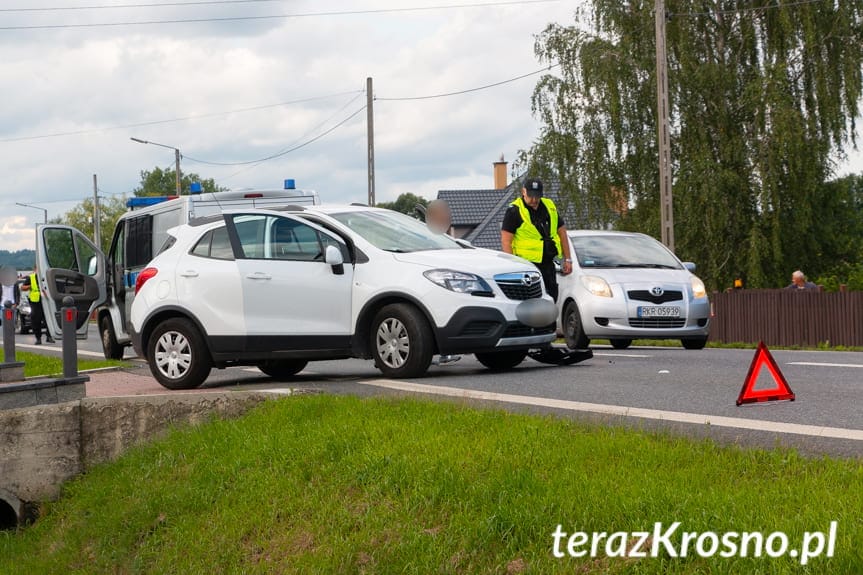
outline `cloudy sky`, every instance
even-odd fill
[[[102,197],[126,194],[139,183],[141,170],[173,166],[173,150],[130,142],[131,136],[179,148],[183,154],[182,170],[210,177],[224,187],[279,187],[285,178],[295,178],[299,187],[316,189],[325,203],[367,201],[365,79],[374,78],[377,201],[392,200],[405,191],[432,198],[439,189],[492,187],[492,163],[503,153],[508,161],[535,139],[539,126],[530,109],[530,96],[538,75],[465,95],[419,100],[386,100],[462,91],[513,78],[542,68],[533,53],[534,37],[550,22],[573,23],[573,12],[587,0],[505,2],[457,0],[3,0],[0,4],[0,94],[0,250],[33,248],[33,225],[42,220],[43,211],[16,205],[20,201],[47,209],[49,218],[61,215],[92,193],[92,177],[96,173]],[[266,162],[231,165],[200,163],[241,163],[272,156],[327,133],[306,146]],[[863,160],[858,153],[842,171],[863,171]],[[145,25],[89,26],[144,21],[164,23]]]

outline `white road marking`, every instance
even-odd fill
[[[598,414],[723,427],[818,437],[863,441],[863,429],[850,429],[749,419],[621,406],[580,402],[556,399],[489,392],[382,379],[357,382],[362,384],[401,391],[507,403],[537,406]]]
[[[602,356],[603,357],[613,357],[636,358],[649,358],[653,357],[652,355],[638,354],[615,353],[595,352],[594,355],[596,357]]]
[[[863,368],[863,364],[846,364],[838,363],[816,362],[789,362],[788,365],[810,366],[819,367],[828,367],[851,368]]]

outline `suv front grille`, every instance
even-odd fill
[[[505,283],[498,280],[498,284],[504,293],[509,299],[522,300],[537,298],[542,297],[542,287],[541,283],[536,283],[530,286],[524,286],[520,284]]]
[[[477,320],[471,322],[464,326],[459,336],[464,337],[478,337],[490,335],[500,324],[495,321],[487,321]]]
[[[556,328],[556,324],[551,324],[548,326],[541,328],[534,328],[518,322],[509,322],[502,336],[503,338],[522,337],[526,337],[540,335],[544,335],[555,332]]]
[[[629,326],[635,328],[657,328],[661,329],[666,328],[683,328],[687,320],[684,318],[660,317],[656,317],[654,318],[629,318]]]
[[[681,291],[672,290],[666,291],[658,297],[647,290],[632,290],[627,292],[627,294],[630,300],[650,302],[656,304],[660,304],[668,302],[681,300],[683,299],[683,295]]]

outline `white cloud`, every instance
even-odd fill
[[[572,14],[585,0],[563,0],[549,3],[355,16],[310,17],[259,21],[9,32],[0,38],[5,55],[0,80],[4,103],[0,111],[0,221],[3,249],[33,248],[32,225],[43,217],[40,211],[15,205],[20,201],[45,207],[54,218],[92,194],[92,174],[98,174],[102,194],[128,193],[138,182],[140,170],[173,166],[172,150],[132,143],[131,136],[179,147],[187,158],[181,167],[231,187],[273,187],[292,176],[301,187],[315,188],[326,202],[366,201],[365,111],[318,142],[258,166],[209,166],[188,159],[235,162],[262,158],[314,137],[364,105],[365,94],[348,94],[303,103],[175,122],[52,138],[6,141],[15,138],[203,115],[347,91],[364,91],[367,76],[373,77],[378,98],[445,93],[501,81],[540,68],[533,52],[534,37],[550,22],[572,23]],[[401,102],[375,101],[376,184],[378,201],[392,200],[405,190],[432,198],[440,188],[488,188],[492,182],[492,164],[503,152],[509,161],[536,137],[538,126],[530,111],[530,96],[538,76],[488,90],[433,100]],[[423,0],[320,0],[236,5],[84,11],[9,16],[9,24],[96,22],[392,8],[440,4]],[[863,160],[856,156],[856,171],[863,171]]]

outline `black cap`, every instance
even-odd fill
[[[541,180],[537,178],[525,178],[523,185],[528,195],[536,197],[542,197],[543,193],[543,185]]]

